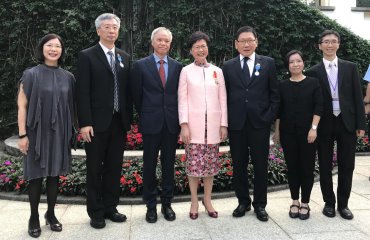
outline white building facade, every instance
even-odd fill
[[[316,7],[325,15],[331,19],[334,20],[341,25],[347,28],[357,35],[361,37],[370,41],[370,1],[346,0],[301,0],[311,6]]]

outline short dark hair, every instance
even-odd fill
[[[338,38],[338,42],[340,42],[340,36],[338,32],[333,30],[326,30],[324,31],[319,35],[319,39],[318,44],[321,44],[324,37],[328,35],[334,35]]]
[[[40,63],[44,63],[45,59],[43,52],[43,47],[45,43],[53,39],[57,39],[60,41],[62,49],[62,52],[60,57],[58,60],[58,65],[60,65],[63,61],[65,52],[64,43],[62,39],[59,35],[52,33],[50,33],[41,38],[37,46],[36,51],[36,55],[37,59]]]
[[[192,33],[189,38],[188,41],[188,47],[191,48],[194,44],[195,43],[200,40],[205,40],[208,46],[210,41],[210,40],[209,36],[205,33],[201,31],[197,31],[193,33]]]
[[[285,60],[285,64],[288,69],[289,69],[289,60],[292,55],[297,54],[302,58],[303,62],[305,61],[304,56],[303,58],[303,53],[301,51],[297,50],[293,50],[289,51],[286,55]]]
[[[239,28],[236,33],[235,36],[235,40],[239,40],[238,39],[241,33],[245,32],[249,32],[253,33],[254,36],[257,40],[257,34],[254,28],[250,26],[244,26],[240,28]]]

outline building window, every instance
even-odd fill
[[[356,0],[356,7],[370,7],[370,0]]]

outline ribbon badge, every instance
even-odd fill
[[[120,67],[123,68],[124,68],[124,64],[123,64],[121,55],[119,54],[117,54],[117,58],[119,62]]]
[[[215,82],[215,84],[218,84],[217,73],[216,71],[213,71],[213,78]]]
[[[260,74],[259,70],[260,71],[261,70],[261,66],[260,63],[257,63],[255,66],[255,76],[259,76]]]

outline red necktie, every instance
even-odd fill
[[[162,82],[163,87],[165,87],[166,81],[165,75],[164,64],[164,60],[162,59],[158,62],[160,63],[159,72],[160,77]]]

